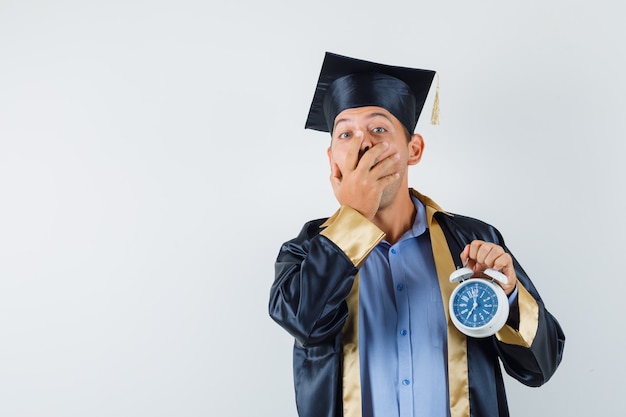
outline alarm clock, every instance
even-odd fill
[[[459,331],[470,337],[481,338],[493,335],[503,327],[507,320],[509,313],[509,307],[508,298],[501,286],[492,281],[498,281],[504,284],[508,283],[508,278],[502,273],[493,269],[486,269],[482,274],[492,279],[480,278],[468,279],[475,273],[472,269],[466,267],[455,270],[450,276],[450,282],[461,282],[453,291],[449,301],[449,311],[452,321]]]

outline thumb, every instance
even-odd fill
[[[331,180],[336,180],[340,182],[343,176],[337,164],[335,163],[331,163]]]
[[[469,256],[470,246],[471,245],[467,244],[462,251],[460,255],[460,259],[463,266],[467,266],[466,265],[469,260]]]

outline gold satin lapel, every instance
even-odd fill
[[[325,236],[343,250],[356,267],[360,266],[370,252],[385,236],[381,230],[357,211],[347,206],[342,206],[334,215],[321,225],[325,229],[319,233]],[[342,357],[343,361],[342,374],[343,417],[361,417],[362,409],[361,395],[360,362],[358,340],[359,302],[359,274],[357,274],[350,293],[346,300],[348,307],[348,316],[342,330]]]
[[[432,248],[447,322],[448,336],[448,365],[449,393],[451,417],[470,417],[467,354],[466,337],[457,330],[450,320],[449,313],[449,300],[455,284],[450,283],[449,276],[456,268],[446,240],[441,227],[433,216],[437,209],[431,205],[426,205],[427,217],[429,224]]]
[[[352,288],[347,300],[349,314],[342,330],[343,373],[342,391],[343,401],[343,413],[344,417],[361,417],[361,395],[360,372],[360,365],[358,341],[358,314],[359,302],[358,298],[359,290],[359,275],[357,274]]]

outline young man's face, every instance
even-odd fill
[[[384,160],[393,161],[394,170],[400,173],[400,177],[386,188],[381,203],[381,208],[390,203],[399,189],[409,187],[406,174],[408,165],[413,165],[419,162],[423,148],[423,142],[420,135],[414,134],[409,138],[406,130],[396,117],[382,107],[370,106],[347,109],[338,114],[335,120],[331,145],[328,151],[329,161],[332,167],[334,163],[341,173],[357,169],[363,155],[371,149],[377,147],[376,153],[380,153],[375,159],[368,162],[372,165],[363,168],[371,169]],[[383,144],[387,144],[386,149]]]

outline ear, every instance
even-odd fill
[[[424,147],[424,141],[421,135],[416,133],[411,136],[411,139],[408,144],[409,156],[408,161],[408,165],[416,165],[421,159],[423,153]]]
[[[331,163],[331,166],[333,162],[332,151],[330,145],[327,150],[327,154],[329,162],[330,165]]]

